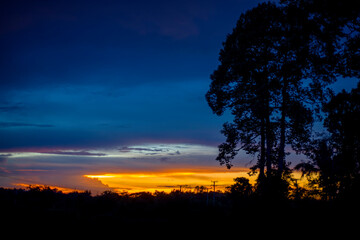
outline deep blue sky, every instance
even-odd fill
[[[256,5],[258,1],[245,0],[215,1],[132,1],[2,1],[0,9],[0,42],[1,50],[0,77],[1,81],[0,98],[0,148],[51,147],[81,148],[115,146],[151,142],[182,142],[217,145],[221,138],[218,133],[223,121],[213,115],[205,100],[204,96],[210,83],[209,76],[218,64],[218,53],[227,34],[231,32],[240,13]]]
[[[80,1],[30,1],[7,0],[0,3],[0,186],[21,186],[25,183],[32,184],[40,183],[81,189],[98,186],[102,189],[110,187],[100,182],[81,177],[86,174],[127,171],[148,171],[169,168],[183,168],[198,169],[219,167],[215,159],[218,146],[224,139],[220,132],[223,122],[230,120],[229,116],[216,117],[206,103],[205,96],[210,83],[209,76],[218,66],[218,55],[227,34],[231,32],[240,14],[262,2],[253,0],[202,0],[156,1],[139,0],[123,1],[92,0]],[[349,80],[335,83],[336,90],[355,86],[356,81]],[[241,154],[236,165],[247,166],[252,158]]]

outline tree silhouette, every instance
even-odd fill
[[[334,161],[338,162],[337,171],[341,178],[341,182],[340,191],[345,193],[345,191],[352,191],[360,186],[353,187],[353,183],[359,183],[360,171],[360,95],[360,81],[356,88],[349,93],[343,91],[332,98],[330,102],[324,106],[324,110],[327,114],[324,125],[332,135],[330,139],[333,150],[335,152]]]
[[[234,184],[226,188],[229,192],[232,197],[236,199],[242,199],[249,198],[253,192],[253,186],[250,184],[249,179],[243,177],[239,177],[234,179]]]
[[[328,103],[324,105],[324,111],[327,115],[323,124],[328,130],[331,135],[328,139],[315,140],[312,145],[308,154],[311,161],[298,164],[295,168],[302,171],[308,178],[311,187],[321,195],[325,199],[359,197],[358,194],[360,190],[360,121],[360,81],[357,88],[348,93],[343,91],[332,98]]]
[[[303,162],[295,166],[295,170],[300,170],[304,177],[305,175],[308,181],[308,185],[311,190],[311,195],[314,197],[319,196],[323,199],[327,200],[335,198],[339,181],[335,173],[335,167],[332,150],[327,139],[320,139],[312,142],[311,147],[307,155],[311,160],[307,162]]]
[[[244,29],[248,32],[252,29],[250,22],[247,27],[244,23],[248,15],[242,13],[233,34],[229,35],[224,45],[224,49],[220,51],[220,59],[221,65],[214,72],[211,76],[212,82],[209,91],[206,96],[208,102],[215,114],[220,115],[228,108],[230,108],[235,118],[233,123],[225,123],[222,132],[227,138],[226,143],[219,145],[219,155],[217,159],[221,164],[225,164],[229,168],[233,167],[231,161],[240,149],[236,149],[239,142],[243,145],[240,147],[248,153],[254,154],[261,148],[259,161],[260,175],[264,175],[265,155],[265,99],[260,98],[256,91],[266,91],[265,84],[260,77],[261,73],[259,64],[255,61],[251,61],[251,53],[247,54],[246,49],[251,49],[251,44],[257,36],[255,32],[251,35],[245,36]],[[254,47],[252,52],[255,56],[257,47]],[[261,138],[260,143],[257,142],[259,137]],[[249,61],[241,61],[244,59],[249,59]],[[269,8],[274,7],[269,5]],[[258,25],[257,23],[252,25]]]
[[[220,64],[211,76],[212,81],[206,97],[209,104],[215,114],[222,115],[228,108],[234,116],[233,123],[225,123],[222,132],[226,137],[226,142],[220,145],[217,160],[229,168],[232,166],[232,160],[240,150],[244,150],[248,153],[258,155],[258,163],[252,168],[255,172],[259,168],[259,181],[267,177],[271,183],[278,184],[279,180],[274,178],[286,178],[288,171],[285,159],[285,147],[288,143],[296,152],[303,152],[303,145],[309,141],[311,134],[311,129],[314,119],[313,114],[320,109],[321,103],[325,101],[327,96],[325,86],[335,81],[335,72],[329,65],[321,66],[335,57],[334,52],[320,47],[315,34],[321,25],[313,23],[318,20],[308,17],[310,13],[292,4],[278,6],[272,3],[263,3],[241,15],[232,33],[228,35],[220,53]]]
[[[227,137],[226,142],[219,146],[219,154],[217,159],[221,164],[225,164],[229,168],[233,167],[231,161],[240,150],[244,150],[249,154],[254,154],[258,153],[258,163],[256,167],[260,170],[259,178],[265,177],[265,164],[269,173],[271,172],[272,154],[275,138],[274,134],[276,126],[271,121],[270,117],[274,111],[274,99],[271,95],[274,91],[276,84],[271,74],[272,69],[276,68],[276,62],[273,61],[275,52],[274,46],[275,40],[278,36],[274,34],[280,30],[275,27],[280,20],[281,12],[275,4],[265,3],[241,15],[232,33],[228,35],[226,40],[223,44],[219,59],[221,63],[211,76],[212,81],[210,88],[206,96],[208,102],[215,114],[220,115],[227,109],[230,109],[234,119],[233,123],[225,123],[222,132]]]

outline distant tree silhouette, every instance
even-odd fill
[[[248,198],[252,195],[253,191],[253,186],[250,184],[249,179],[243,177],[239,177],[234,179],[234,184],[226,188],[227,190],[233,198],[238,199],[243,199]]]
[[[196,194],[197,193],[203,193],[207,191],[207,188],[204,186],[196,186],[194,190]]]
[[[359,197],[360,187],[360,81],[357,88],[348,93],[343,91],[333,97],[328,103],[324,105],[324,111],[327,115],[323,124],[328,130],[331,135],[328,139],[321,139],[313,142],[308,155],[312,161],[297,164],[296,169],[300,170],[308,177],[310,185],[314,191],[316,191],[325,199]]]
[[[348,192],[360,191],[359,185],[360,175],[360,81],[356,88],[349,93],[343,91],[332,98],[330,102],[324,106],[324,111],[328,114],[324,124],[331,134],[330,142],[334,152],[335,152],[334,160],[337,164],[337,174],[341,177],[340,193],[345,194]]]
[[[338,180],[335,174],[335,166],[333,160],[333,153],[331,148],[327,139],[313,140],[310,148],[307,154],[311,161],[301,163],[296,165],[294,169],[302,171],[303,176],[307,177],[308,183],[308,187],[310,187],[310,196],[315,197],[319,196],[323,199],[327,200],[335,198],[337,190]]]

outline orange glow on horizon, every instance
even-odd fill
[[[188,190],[198,186],[204,186],[210,188],[211,186],[211,181],[215,180],[217,181],[216,190],[224,191],[226,186],[233,184],[233,179],[237,177],[248,177],[253,184],[255,180],[255,177],[249,177],[247,173],[250,170],[241,168],[229,171],[225,169],[221,171],[213,169],[205,170],[173,170],[161,172],[137,173],[132,172],[128,173],[108,173],[83,175],[84,177],[98,180],[105,185],[106,185],[118,192],[126,191],[129,192],[135,192],[146,191],[151,192],[160,191],[169,192],[175,189],[179,189],[179,185],[186,185]]]

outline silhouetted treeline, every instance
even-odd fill
[[[328,221],[333,224],[339,221],[338,216],[346,217],[349,212],[356,213],[360,209],[355,205],[347,205],[334,201],[317,200],[293,195],[286,199],[274,201],[262,198],[257,192],[256,187],[251,185],[246,178],[236,178],[234,185],[230,186],[226,192],[198,192],[192,191],[182,192],[174,190],[170,193],[160,192],[118,193],[107,191],[93,197],[89,191],[81,192],[66,193],[47,187],[35,187],[27,189],[8,189],[0,188],[0,208],[2,219],[6,219],[6,224],[48,226],[115,226],[120,229],[132,226],[152,226],[173,227],[180,224],[192,227],[208,226],[215,223],[231,228],[236,226],[253,227],[254,222],[260,217],[264,218],[270,215],[287,216],[293,219],[291,224],[296,224],[304,220],[310,223],[314,220]],[[292,193],[295,194],[298,189],[293,189]]]
[[[8,189],[0,188],[0,208],[1,216],[9,223],[14,223],[24,225],[35,223],[52,225],[57,224],[70,226],[83,225],[117,225],[120,227],[138,225],[161,225],[174,224],[184,222],[199,222],[199,224],[205,220],[216,217],[225,216],[228,212],[225,195],[217,192],[215,197],[212,193],[204,193],[184,192],[174,191],[170,193],[159,192],[151,193],[147,192],[131,193],[118,193],[106,191],[99,195],[93,196],[88,191],[84,192],[63,193],[55,189],[51,189],[48,187],[34,187],[26,190],[22,189]],[[221,209],[226,211],[219,211],[222,205]],[[214,196],[216,202],[214,205]]]

